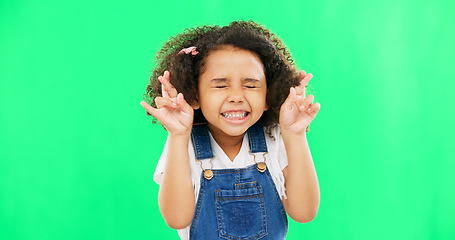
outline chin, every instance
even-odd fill
[[[231,137],[235,137],[242,136],[245,134],[249,127],[249,125],[241,126],[226,126],[218,127],[214,125],[210,124],[209,125],[209,129],[211,129],[212,135],[215,134],[221,134],[226,135]]]

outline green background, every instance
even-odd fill
[[[315,75],[311,83],[316,101],[321,102],[321,109],[308,135],[320,183],[321,203],[318,215],[312,222],[305,224],[290,223],[288,239],[455,239],[455,161],[454,139],[455,37],[455,3],[451,1],[394,0],[376,1],[208,1],[64,1],[19,0],[0,2],[0,240],[109,239],[178,239],[176,232],[168,227],[160,215],[157,203],[158,186],[151,179],[167,133],[158,125],[152,125],[139,103],[151,72],[154,55],[164,41],[186,28],[204,24],[224,24],[237,19],[252,19],[265,25],[282,38],[293,54],[299,67]]]

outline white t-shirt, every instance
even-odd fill
[[[279,126],[272,128],[271,132],[274,139],[267,134],[265,134],[268,152],[265,156],[265,162],[278,192],[280,196],[286,197],[285,192],[283,170],[288,164],[286,152],[281,135]],[[211,134],[209,134],[213,152],[215,157],[212,161],[213,167],[212,169],[219,169],[242,168],[255,164],[253,157],[249,152],[249,146],[247,133],[244,137],[241,148],[237,156],[236,156],[232,162],[229,158],[213,138]],[[191,139],[188,147],[191,176],[196,198],[197,199],[200,188],[200,180],[202,172],[201,163],[195,160],[195,155]],[[154,173],[154,180],[157,184],[161,184],[163,174],[169,149],[168,149],[167,141]],[[177,231],[181,239],[189,239],[189,230],[190,226]],[[257,162],[264,162],[263,153],[255,153]],[[211,165],[209,159],[202,161],[204,169],[210,169]]]

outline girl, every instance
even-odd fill
[[[306,137],[309,124],[321,108],[312,95],[305,96],[305,87],[313,76],[302,71],[297,72],[290,54],[282,42],[266,28],[253,22],[237,21],[223,28],[216,26],[188,29],[168,41],[157,54],[158,63],[147,89],[146,100],[141,102],[142,106],[168,130],[168,138],[154,175],[154,180],[160,185],[159,196],[159,205],[162,216],[170,227],[178,230],[181,239],[284,239],[287,231],[287,214],[297,222],[309,222],[316,216],[319,205],[319,185]]]

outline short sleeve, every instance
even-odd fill
[[[279,124],[268,130],[266,128],[266,136],[268,151],[270,155],[269,156],[270,161],[266,164],[269,166],[269,170],[276,187],[277,191],[279,195],[286,199],[287,197],[285,191],[285,179],[282,170],[288,165],[288,161],[286,152],[285,148],[280,131]]]
[[[156,166],[155,171],[153,177],[154,181],[159,185],[161,185],[165,168],[166,163],[169,151],[169,148],[168,141],[167,139],[163,149],[163,151]],[[189,156],[190,167],[191,169],[193,182],[198,179],[197,178],[197,177],[201,171],[199,170],[200,168],[196,163],[194,155],[194,150],[192,146],[192,142],[190,138],[189,144],[187,149]]]
[[[156,167],[155,170],[153,177],[154,181],[159,185],[161,185],[162,180],[164,171],[165,163],[167,158],[168,152],[168,142],[166,139],[166,142],[164,146],[163,151],[160,157]]]
[[[277,127],[275,128],[274,137],[275,135],[277,139],[278,149],[277,156],[278,154],[278,160],[281,170],[282,170],[288,166],[288,160],[286,151],[282,137],[281,132],[279,127]]]

